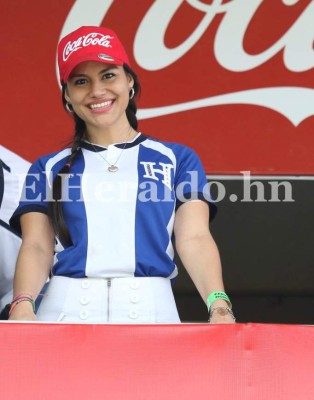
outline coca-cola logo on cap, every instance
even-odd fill
[[[104,35],[100,33],[90,33],[90,34],[80,37],[74,41],[73,42],[69,41],[65,46],[63,52],[63,61],[65,61],[70,57],[73,52],[77,51],[82,48],[90,46],[102,46],[106,48],[108,48],[112,47],[110,40],[114,38],[113,37],[109,35]]]

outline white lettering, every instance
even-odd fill
[[[225,11],[226,7],[221,5],[223,0],[214,0],[212,5],[203,5],[203,11],[206,10],[206,13],[200,23],[188,38],[183,43],[176,47],[171,49],[167,48],[164,44],[164,36],[173,16],[184,0],[172,0],[170,3],[169,0],[156,0],[153,4],[143,19],[138,28],[134,43],[134,55],[139,65],[143,68],[147,70],[153,71],[162,69],[170,65],[175,62],[188,52],[197,42],[206,30],[217,13]],[[199,2],[189,2],[194,5]]]
[[[81,37],[79,37],[76,41],[70,42],[67,43],[64,48],[63,53],[63,60],[65,61],[70,57],[72,53],[84,47],[92,46],[99,45],[97,46],[102,46],[107,48],[112,47],[110,41],[113,37],[108,35],[104,35],[99,33],[89,33],[91,34]]]
[[[314,31],[313,14],[314,16],[314,3],[312,2],[303,12],[297,20],[281,38],[269,48],[260,54],[253,55],[249,54],[244,50],[243,45],[244,40],[247,29],[251,21],[263,0],[236,0],[229,3],[230,5],[221,22],[217,31],[214,46],[214,50],[217,61],[225,68],[231,71],[240,72],[251,70],[260,66],[268,61],[284,49],[284,59],[287,69],[297,72],[305,71],[314,67],[314,53],[313,49]],[[265,30],[269,28],[265,25]]]
[[[36,181],[40,183],[40,175],[38,174],[32,174],[28,173],[23,187],[21,193],[21,201],[41,201],[42,197],[40,191],[36,186]],[[38,195],[35,199],[34,196],[37,192],[39,194]]]
[[[233,0],[223,4],[223,0],[213,0],[209,5],[200,0],[155,0],[139,25],[134,40],[134,56],[138,64],[144,69],[151,71],[155,71],[166,68],[176,62],[190,51],[197,43],[217,15],[224,13],[216,33],[214,44],[214,55],[222,67],[232,72],[244,72],[260,67],[278,54],[283,53],[283,61],[287,69],[294,72],[304,72],[314,67],[314,51],[313,47],[314,33],[313,17],[314,13],[314,1],[310,2],[282,36],[266,50],[258,54],[248,54],[244,48],[244,41],[249,25],[258,12],[264,0]],[[243,90],[233,93],[226,93],[219,96],[209,97],[179,104],[168,105],[149,109],[141,109],[138,113],[139,119],[151,118],[187,110],[221,104],[251,104],[265,106],[283,114],[287,118],[296,126],[305,119],[314,114],[313,89],[302,87],[268,87],[256,89]],[[65,22],[61,37],[81,25],[100,25],[110,7],[114,5],[114,0],[89,0],[88,5],[86,0],[76,0]],[[183,3],[187,3],[192,9],[205,14],[189,37],[176,47],[170,49],[165,46],[164,37],[177,11]],[[72,42],[66,50],[67,56],[82,44]],[[282,0],[282,4],[289,8],[301,0]],[[204,49],[204,57],[210,49],[210,43],[208,49]],[[265,25],[265,30],[270,28]]]
[[[214,51],[217,61],[225,68],[231,71],[247,71],[259,67],[283,50],[285,66],[292,71],[299,72],[308,70],[314,67],[314,52],[313,48],[314,30],[313,18],[314,12],[314,3],[310,2],[303,12],[282,37],[268,49],[258,55],[251,55],[245,52],[243,44],[248,27],[264,0],[233,0],[223,5],[223,0],[213,0],[210,5],[197,0],[155,0],[139,25],[134,42],[134,55],[138,63],[142,68],[152,71],[163,69],[177,61],[187,53],[198,41],[206,31],[217,14],[225,13],[216,33],[214,44]],[[165,34],[175,14],[185,1],[191,8],[205,13],[199,24],[187,39],[177,47],[170,49],[164,45]],[[90,24],[99,25],[114,2],[110,0],[90,0],[88,6],[85,0],[77,0],[68,15],[61,37],[68,33],[79,25]],[[65,51],[65,59],[74,51],[78,50],[82,44],[82,37],[78,41],[68,44]],[[286,0],[282,2],[289,8],[300,0]],[[88,44],[100,44],[94,41],[89,38]],[[93,7],[90,3],[95,3]]]
[[[138,200],[141,202],[149,202],[147,201],[155,202],[159,202],[160,200],[158,197],[158,190],[156,184],[153,182],[141,182],[139,186],[139,190],[140,188],[141,190],[138,195]],[[143,190],[147,188],[148,186],[148,190]]]
[[[187,181],[183,181],[178,184],[176,190],[176,196],[179,201],[184,202],[188,200],[197,200],[199,196],[198,195],[199,190],[198,179],[198,172],[196,171],[187,171],[191,178]]]
[[[168,115],[189,110],[227,104],[251,104],[266,107],[280,113],[284,116],[296,127],[303,121],[314,114],[314,89],[298,87],[272,87],[270,88],[263,88],[223,94],[183,103],[144,109],[140,109],[137,114],[139,119],[143,119],[152,118],[164,115]]]
[[[82,186],[81,182],[82,176],[82,174],[59,174],[59,175],[61,179],[62,190],[62,194],[61,201],[66,202],[79,201],[83,201],[82,192],[81,190]],[[76,178],[74,177],[78,177],[78,181],[76,185],[72,184],[72,178]],[[73,200],[74,195],[76,198],[78,193],[81,196],[75,200]],[[72,194],[72,200],[70,197],[70,190]],[[75,188],[76,189],[75,194],[73,193]]]
[[[155,180],[159,180],[159,178],[155,175],[158,174],[163,176],[162,183],[170,189],[171,189],[171,170],[174,168],[172,164],[167,164],[160,162],[158,163],[161,167],[161,169],[155,168],[156,163],[154,162],[140,162],[140,164],[144,166],[145,174],[142,176],[145,178],[149,178]]]

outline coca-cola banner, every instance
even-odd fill
[[[127,49],[133,69],[138,73],[142,84],[142,91],[138,112],[140,130],[144,133],[164,140],[181,142],[195,149],[200,156],[208,174],[239,174],[243,171],[249,171],[253,174],[290,175],[308,175],[314,173],[314,0],[308,0],[107,0],[31,0],[1,1],[1,82],[2,106],[1,145],[29,161],[63,146],[71,139],[73,127],[71,118],[62,108],[56,64],[56,48],[60,37],[81,25],[104,25],[116,31]]]

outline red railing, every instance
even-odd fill
[[[314,327],[310,326],[258,324],[217,325],[199,324],[163,325],[93,325],[25,323],[1,322],[0,327],[1,358],[0,400],[53,400],[94,400],[104,399],[143,400],[184,399],[247,400],[277,400],[314,399]]]

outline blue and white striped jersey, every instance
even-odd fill
[[[140,133],[136,138],[126,144],[113,144],[106,148],[83,141],[71,168],[71,174],[63,177],[62,194],[64,216],[72,241],[72,245],[56,249],[56,261],[53,268],[52,274],[73,277],[98,277],[155,276],[174,278],[177,274],[172,241],[174,220],[176,208],[186,201],[193,199],[200,199],[210,202],[207,180],[202,165],[197,155],[189,148],[180,144],[169,143],[150,138]],[[19,229],[19,217],[24,213],[33,211],[47,213],[52,180],[68,160],[70,149],[63,150],[40,158],[31,167],[27,176],[21,200],[10,222],[15,229]],[[113,164],[117,161],[118,172],[108,172],[108,163]]]

